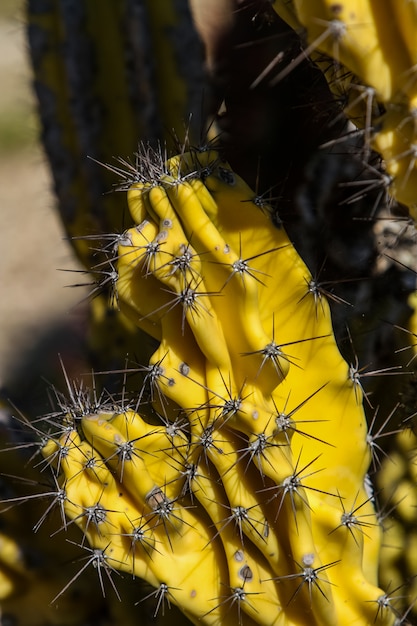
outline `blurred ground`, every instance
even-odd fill
[[[73,325],[80,313],[75,304],[83,297],[81,292],[64,286],[78,281],[72,275],[57,269],[78,267],[69,245],[65,240],[58,217],[54,210],[54,201],[48,169],[37,139],[38,132],[34,101],[31,90],[30,70],[26,52],[23,0],[1,0],[0,5],[0,246],[1,253],[0,272],[0,386],[10,387],[15,372],[30,351],[37,349],[52,329]],[[42,361],[48,358],[58,363],[57,351],[61,349],[58,340],[56,348],[49,346],[50,354],[39,352],[37,358]]]

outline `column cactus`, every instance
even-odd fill
[[[215,151],[191,151],[153,165],[159,176],[132,184],[127,197],[134,224],[121,239],[117,254],[117,291],[120,310],[161,342],[146,369],[149,399],[141,389],[136,404],[97,405],[94,410],[70,400],[68,411],[48,427],[42,453],[61,487],[67,526],[74,523],[82,529],[81,546],[90,552],[89,562],[117,588],[116,569],[146,580],[154,587],[155,614],[175,603],[194,624],[394,624],[396,608],[382,604],[384,593],[378,586],[377,571],[381,532],[366,477],[371,457],[362,402],[362,390],[335,345],[328,305],[285,233],[272,224],[266,203],[260,207],[255,194]],[[54,600],[58,606],[71,583]]]

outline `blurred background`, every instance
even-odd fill
[[[54,199],[47,163],[38,141],[39,127],[31,85],[31,73],[25,37],[24,0],[1,0],[0,5],[0,276],[1,293],[0,300],[0,387],[6,397],[45,396],[45,383],[39,376],[49,377],[49,370],[59,368],[58,352],[77,352],[78,337],[77,330],[83,317],[83,307],[76,306],[83,296],[82,290],[66,287],[80,281],[79,276],[60,269],[74,269],[79,267],[63,234],[58,215],[54,210]]]

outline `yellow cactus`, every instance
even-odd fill
[[[390,190],[398,201],[407,205],[416,220],[417,208],[417,129],[416,122],[417,88],[416,66],[417,60],[417,12],[415,3],[407,0],[392,0],[376,3],[366,0],[351,0],[336,3],[331,0],[294,0],[290,3],[279,0],[275,0],[273,7],[284,20],[291,10],[308,33],[308,52],[322,51],[335,60],[334,72],[325,72],[336,91],[347,94],[346,112],[355,122],[365,127],[365,132],[371,139],[371,146],[384,157],[387,172],[392,178]],[[353,77],[346,79],[346,70],[353,73]],[[339,62],[345,69],[339,72]],[[361,111],[358,116],[358,106]]]
[[[412,344],[413,354],[417,354],[417,291],[410,297],[409,303],[413,310],[413,313],[410,320],[409,328],[413,336],[416,340],[415,343],[413,340]]]
[[[176,604],[194,624],[394,624],[395,608],[385,606],[377,575],[381,531],[365,480],[371,456],[362,404],[362,389],[335,345],[327,301],[314,290],[314,281],[282,229],[275,228],[266,211],[256,206],[254,193],[214,151],[192,151],[169,160],[152,181],[133,184],[127,199],[136,225],[125,233],[117,251],[118,303],[129,319],[161,341],[145,371],[153,417],[142,390],[134,404],[63,415],[62,435],[51,433],[42,451],[65,493],[64,507],[70,527],[75,523],[84,532],[81,544],[91,550],[90,562],[115,585],[114,571],[127,572],[152,584],[157,614]],[[70,583],[56,597],[58,606]]]
[[[12,538],[0,532],[0,600],[3,600],[15,592],[17,587],[16,579],[19,580],[22,576],[25,577],[25,571],[23,559],[20,547]]]

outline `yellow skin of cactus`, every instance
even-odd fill
[[[360,387],[336,347],[327,302],[315,288],[310,274],[283,231],[272,226],[266,205],[259,207],[254,192],[213,151],[188,153],[169,160],[157,181],[132,186],[127,198],[136,227],[126,232],[118,251],[118,303],[132,322],[161,341],[150,361],[153,405],[163,420],[157,425],[145,422],[138,409],[82,416],[78,428],[50,440],[43,450],[49,460],[63,447],[67,452],[56,471],[66,493],[65,512],[82,530],[85,542],[105,556],[107,566],[145,579],[196,624],[335,625],[393,624],[394,616],[389,609],[377,610],[383,593],[378,587],[377,574],[380,533],[372,502],[363,485],[370,460]]]
[[[25,578],[25,573],[24,562],[21,551],[17,543],[11,538],[4,533],[0,533],[0,600],[3,600],[15,592],[18,587],[17,582],[20,578]]]
[[[417,291],[410,296],[409,303],[413,310],[413,313],[410,319],[409,328],[416,342],[413,341],[413,351],[416,356],[417,354],[417,297]]]
[[[383,155],[387,171],[393,178],[391,190],[396,199],[409,207],[413,217],[417,218],[417,68],[417,8],[415,3],[408,0],[389,0],[377,3],[366,0],[349,0],[337,3],[332,0],[293,0],[290,6],[301,24],[306,28],[310,52],[318,49],[342,64],[355,75],[358,82],[351,91],[350,100],[357,104],[347,104],[346,112],[354,121],[358,119],[358,105],[362,107],[361,117],[370,126],[378,125],[378,130],[372,133],[372,147]],[[386,112],[380,117],[368,118],[369,97],[372,105],[377,102],[383,104]],[[273,7],[284,20],[289,9],[285,0],[276,0]],[[351,86],[341,79],[342,87],[348,90]],[[336,88],[338,82],[336,73]]]

